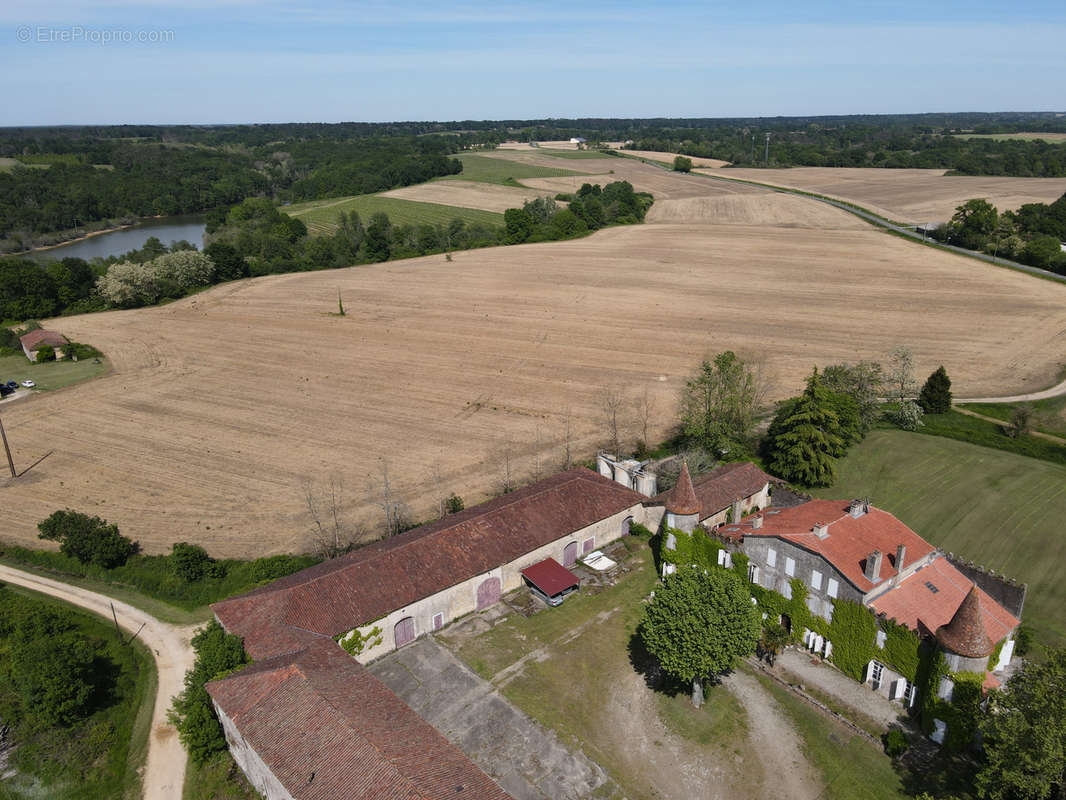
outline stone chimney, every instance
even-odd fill
[[[813,527],[813,533],[820,539],[824,539],[828,537],[829,533],[829,524],[818,522]]]
[[[756,515],[752,520],[752,526],[753,530],[757,530],[761,529],[763,523],[763,519],[761,515]]]
[[[864,574],[867,579],[873,583],[880,582],[880,571],[883,559],[883,555],[880,550],[876,550],[867,557]]]
[[[895,568],[897,573],[901,573],[904,567],[905,563],[906,548],[904,544],[900,543],[897,548],[895,563]]]
[[[857,519],[869,512],[869,504],[867,500],[855,499],[851,501],[849,508],[849,514],[852,518]]]

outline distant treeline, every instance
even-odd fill
[[[1066,119],[1051,113],[939,114],[708,119],[577,119],[485,121],[191,126],[100,126],[0,129],[0,155],[23,163],[0,173],[0,244],[10,250],[31,245],[44,234],[74,230],[103,221],[224,209],[249,197],[263,196],[278,200],[304,200],[379,191],[461,171],[460,164],[447,156],[472,147],[492,147],[507,140],[534,141],[583,137],[590,143],[631,141],[633,147],[724,159],[739,166],[919,167],[952,170],[960,174],[1058,177],[1066,175],[1066,143],[964,138],[955,135],[1024,132],[1066,132]],[[770,134],[768,158],[765,134]]]
[[[0,238],[8,251],[27,249],[49,232],[75,230],[103,220],[129,221],[139,217],[182,214],[216,210],[224,216],[225,209],[249,197],[267,196],[283,200],[301,200],[376,192],[461,172],[461,162],[448,157],[459,145],[448,137],[415,137],[371,138],[342,142],[326,140],[282,142],[254,146],[239,144],[214,147],[188,143],[59,136],[42,133],[35,138],[0,134],[0,152],[22,162],[0,173]]]
[[[609,225],[640,223],[654,200],[650,194],[635,192],[631,184],[622,180],[605,186],[586,184],[574,195],[557,195],[557,199],[569,201],[568,209],[549,196],[526,202],[523,207],[505,211],[505,226],[470,224],[458,218],[445,225],[394,225],[385,213],[374,214],[365,223],[358,213],[340,213],[335,233],[311,236],[302,220],[287,215],[266,198],[251,198],[233,206],[222,220],[208,222],[207,245],[201,254],[188,242],[174,242],[169,248],[153,237],[140,250],[90,263],[76,257],[41,264],[16,257],[0,257],[0,319],[14,321],[117,308],[138,307],[176,299],[213,284],[248,277],[342,267],[498,245],[575,238]]]

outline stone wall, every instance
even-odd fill
[[[966,561],[952,553],[947,553],[947,560],[993,599],[1017,618],[1021,620],[1028,586],[1011,578],[1007,578],[970,561]]]
[[[863,594],[846,580],[843,575],[823,558],[788,541],[774,537],[750,536],[745,537],[740,549],[750,558],[749,564],[759,567],[759,585],[788,596],[791,577],[799,579],[806,585],[808,592],[808,606],[812,612],[826,618],[830,617],[827,604],[834,601],[827,593],[829,579],[835,579],[839,585],[836,599],[862,603]],[[811,584],[813,570],[822,574],[821,589],[814,589]],[[795,559],[794,576],[786,575],[786,558]],[[768,565],[768,552],[771,548],[777,553],[774,567]]]
[[[216,703],[213,703],[216,713],[222,725],[230,752],[236,764],[240,767],[256,790],[267,800],[295,800],[292,796],[275,776],[258,754],[245,740],[233,722]]]

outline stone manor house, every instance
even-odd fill
[[[372,675],[363,664],[493,603],[523,583],[522,570],[550,558],[565,566],[629,533],[631,523],[687,536],[701,524],[751,556],[751,579],[762,586],[783,588],[785,577],[802,576],[811,589],[812,612],[831,616],[834,598],[853,598],[910,626],[936,635],[960,659],[974,659],[1015,630],[1021,606],[1013,615],[923,540],[886,512],[835,501],[810,501],[789,509],[772,506],[772,478],[750,463],[726,464],[692,482],[686,466],[673,490],[653,496],[656,479],[632,464],[600,458],[598,474],[582,468],[569,470],[469,509],[307,569],[213,606],[214,614],[227,631],[241,636],[253,665],[207,685],[234,758],[257,790],[271,800],[470,797],[491,800],[511,797],[465,755]],[[891,675],[870,665],[873,689],[897,695]],[[1010,659],[1010,648],[1002,648],[1001,661]],[[825,654],[832,646],[823,642],[816,646]]]

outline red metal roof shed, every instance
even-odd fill
[[[543,592],[550,597],[560,593],[569,588],[579,585],[580,579],[552,558],[548,558],[543,561],[521,570],[521,574]]]

